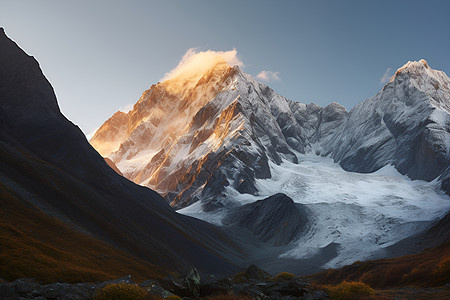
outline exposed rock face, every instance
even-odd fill
[[[356,106],[350,113],[346,121],[334,137],[325,154],[331,154],[341,165],[346,170],[361,172],[372,172],[388,164],[393,164],[403,174],[407,174],[410,178],[431,181],[443,173],[450,163],[450,80],[444,72],[431,69],[424,59],[418,62],[409,62],[399,69],[387,85],[375,96]]]
[[[262,241],[271,243],[275,246],[285,245],[292,241],[302,230],[307,221],[307,216],[304,207],[297,205],[289,197],[284,194],[277,194],[268,198],[238,207],[232,210],[223,221],[224,225],[235,226],[247,229]]]
[[[292,275],[285,278],[273,277],[256,266],[252,265],[232,278],[211,278],[201,281],[197,271],[192,269],[185,273],[178,276],[171,276],[159,281],[147,280],[138,285],[147,291],[150,298],[155,296],[165,298],[175,296],[190,299],[201,299],[213,296],[217,297],[234,295],[238,297],[244,295],[255,297],[259,299],[329,299],[325,292],[311,288],[310,280]],[[129,275],[122,278],[105,282],[69,284],[65,283],[57,283],[45,285],[41,285],[34,279],[19,279],[11,283],[0,281],[0,298],[5,300],[22,299],[93,299],[101,289],[108,285],[120,283],[131,285],[137,285]]]
[[[178,208],[188,205],[199,199],[218,202],[225,186],[230,185],[241,193],[257,194],[254,180],[260,178],[270,178],[269,160],[279,164],[284,159],[295,162],[297,158],[292,150],[304,152],[320,139],[326,140],[348,114],[343,107],[335,103],[323,108],[313,104],[307,105],[291,101],[277,94],[267,86],[257,82],[238,68],[221,64],[215,66],[201,78],[195,86],[189,85],[187,89],[174,91],[170,86],[174,83],[169,80],[153,86],[143,94],[127,118],[120,114],[115,115],[102,126],[90,141],[103,155],[109,155],[126,177],[142,185],[152,187],[164,195],[171,204]],[[109,145],[113,142],[118,150],[110,154],[103,145]],[[127,132],[126,138],[116,129],[121,127],[120,132]],[[118,137],[111,141],[110,136]],[[112,134],[107,134],[111,127]]]
[[[104,155],[109,155],[126,177],[139,184],[157,189],[176,208],[184,207],[198,200],[202,200],[205,210],[215,209],[224,205],[224,188],[229,186],[241,193],[258,194],[255,179],[271,178],[269,162],[279,164],[284,160],[297,162],[295,151],[302,153],[312,151],[319,155],[332,157],[346,170],[360,172],[373,172],[388,164],[393,164],[402,173],[414,179],[432,180],[442,174],[450,163],[450,80],[443,72],[431,69],[425,61],[416,62],[407,62],[377,95],[356,106],[350,113],[337,103],[333,103],[323,108],[313,104],[304,104],[292,101],[279,95],[267,86],[256,81],[237,67],[230,67],[223,63],[214,66],[200,78],[196,84],[188,83],[184,89],[178,80],[169,80],[154,85],[144,93],[132,110],[128,114],[117,113],[100,128],[90,142]]]
[[[92,140],[91,143],[97,150],[100,154],[104,155],[106,153],[108,154],[118,149],[117,141],[121,140],[126,136],[127,130],[127,126],[129,118],[129,115],[123,112],[117,111],[111,118],[106,121],[103,125],[96,133],[97,138],[107,142],[100,143],[95,143],[95,139]]]

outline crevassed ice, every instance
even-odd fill
[[[352,263],[357,260],[365,260],[382,248],[393,244],[417,232],[423,225],[419,222],[432,220],[442,217],[450,208],[450,198],[440,190],[438,181],[429,182],[418,180],[411,181],[407,176],[402,175],[391,165],[386,166],[376,172],[365,174],[345,171],[331,159],[309,154],[298,154],[299,165],[285,161],[280,165],[271,164],[272,179],[257,180],[257,187],[261,193],[257,196],[239,193],[230,186],[226,187],[229,200],[242,204],[250,203],[281,192],[292,198],[294,202],[305,204],[311,214],[308,229],[298,240],[293,242],[290,250],[282,254],[281,257],[292,258],[306,258],[331,243],[340,243],[338,256],[327,263],[324,267],[338,267]],[[203,212],[200,203],[196,203],[178,212],[211,222],[219,225],[226,211]]]

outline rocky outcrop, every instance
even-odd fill
[[[289,276],[276,276],[274,277],[263,270],[251,264],[247,269],[231,277],[219,278],[209,276],[202,280],[194,268],[181,275],[169,277],[161,281],[161,286],[169,292],[184,298],[193,298],[197,299],[206,297],[224,295],[248,296],[257,299],[328,299],[327,294],[320,290],[313,289],[309,280],[305,278],[296,276],[294,274],[286,273]]]
[[[196,269],[191,269],[183,274],[176,276],[170,276],[161,281],[161,286],[165,289],[176,295],[183,297],[189,297],[200,298],[200,276]]]
[[[326,153],[332,156],[345,170],[360,172],[373,172],[388,164],[394,165],[400,173],[408,175],[412,179],[420,179],[430,181],[438,177],[443,173],[450,163],[450,80],[444,72],[431,69],[424,59],[418,62],[409,62],[397,71],[395,75],[387,85],[375,96],[356,106],[351,111],[345,122],[326,148]]]
[[[76,284],[58,283],[43,285],[39,284],[37,280],[24,278],[9,283],[0,279],[0,298],[5,300],[22,299],[37,299],[41,300],[52,299],[74,299],[83,300],[92,299],[103,288],[112,284],[121,284],[137,285],[147,291],[149,296],[166,298],[175,295],[184,299],[202,299],[206,297],[223,295],[250,296],[256,299],[329,299],[326,293],[312,288],[309,280],[292,274],[288,277],[274,277],[253,265],[242,272],[237,274],[233,277],[219,278],[210,277],[206,280],[202,280],[195,269],[191,269],[182,274],[171,276],[159,281],[147,280],[138,285],[130,276],[105,282],[93,283],[80,283]]]
[[[45,285],[40,285],[36,279],[18,279],[11,283],[0,283],[0,298],[5,300],[22,299],[38,299],[42,300],[51,299],[91,299],[97,289],[97,284],[83,283],[77,284],[57,283]]]
[[[313,104],[307,105],[294,102],[279,95],[267,86],[256,81],[238,67],[221,64],[213,67],[196,85],[186,84],[186,88],[181,90],[172,88],[173,84],[170,80],[154,85],[144,93],[132,110],[127,115],[128,121],[124,135],[116,133],[118,127],[111,124],[122,124],[123,115],[119,114],[112,117],[102,126],[90,141],[93,146],[103,154],[109,155],[103,149],[112,142],[119,144],[118,149],[109,156],[126,177],[135,182],[153,188],[165,196],[166,200],[174,207],[181,208],[200,200],[206,200],[205,207],[214,207],[219,201],[227,185],[242,193],[257,194],[258,190],[255,185],[255,179],[271,178],[269,162],[279,164],[284,160],[298,162],[293,150],[305,153],[320,139],[328,138],[348,114],[342,106],[335,103],[323,108]]]
[[[227,226],[231,226],[248,230],[262,241],[277,246],[286,245],[294,239],[302,232],[307,221],[307,215],[305,209],[302,205],[293,203],[293,200],[284,194],[277,194],[267,198],[235,208],[223,219],[222,223]]]

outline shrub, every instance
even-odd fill
[[[94,298],[94,300],[108,300],[112,299],[117,300],[143,300],[147,299],[147,292],[142,288],[136,285],[123,283],[116,283],[118,284],[113,284],[105,286],[104,288],[100,290]]]
[[[281,281],[293,279],[295,276],[294,274],[286,272],[281,272],[283,273],[280,273],[273,278],[273,280],[277,281]]]
[[[359,299],[360,297],[374,295],[375,291],[369,286],[361,282],[348,282],[344,281],[336,286],[326,286],[325,289],[329,295],[331,299],[336,300]]]
[[[171,295],[169,296],[165,299],[174,300],[182,300],[182,298],[178,296],[174,295]]]

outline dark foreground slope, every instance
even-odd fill
[[[112,170],[103,159],[89,144],[81,131],[61,114],[53,89],[42,73],[36,60],[29,56],[7,37],[1,28],[0,35],[0,172],[3,205],[10,207],[17,206],[17,210],[2,210],[2,221],[6,222],[13,232],[23,224],[20,220],[34,221],[39,216],[44,216],[49,222],[34,222],[37,232],[47,231],[49,235],[65,227],[73,235],[84,233],[86,239],[97,239],[132,256],[162,267],[167,270],[174,270],[193,265],[203,272],[215,274],[233,272],[235,268],[229,259],[236,261],[240,254],[230,240],[217,228],[204,222],[178,214],[154,191],[134,184]],[[79,254],[89,261],[89,254],[80,249]],[[25,236],[21,241],[33,249],[33,244],[28,242]],[[18,263],[25,252],[17,251]],[[64,247],[73,249],[74,245],[69,243]],[[19,209],[22,205],[28,209]],[[3,254],[8,249],[2,249]]]
[[[168,273],[167,269],[153,265],[145,261],[117,249],[86,234],[78,232],[63,222],[44,213],[34,206],[30,204],[20,196],[0,182],[0,277],[10,281],[21,277],[36,278],[47,283],[56,282],[85,282],[102,281],[119,277],[128,274],[139,280],[143,280],[147,278],[158,278]],[[2,157],[5,152],[1,152]]]

